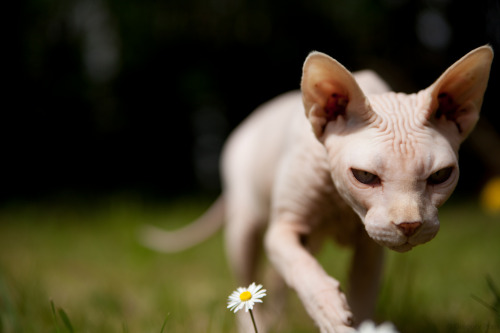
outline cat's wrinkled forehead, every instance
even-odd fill
[[[377,116],[375,122],[372,124],[377,130],[380,139],[391,142],[393,147],[394,152],[407,155],[414,155],[419,142],[423,144],[422,139],[427,136],[425,127],[428,122],[426,117],[428,104],[425,99],[426,95],[422,92],[415,94],[408,95],[408,94],[389,92],[383,94],[367,96],[371,107]]]
[[[372,95],[367,96],[367,97],[374,112],[385,121],[390,122],[423,124],[426,120],[428,102],[426,99],[429,95],[422,91],[415,94],[409,94],[390,92],[382,94]]]

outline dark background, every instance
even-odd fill
[[[416,1],[406,0],[277,0],[273,1],[255,0],[26,0],[12,2],[14,9],[4,14],[10,22],[4,41],[6,85],[0,123],[2,155],[0,202],[21,199],[33,200],[49,196],[71,194],[96,195],[126,191],[160,198],[202,192],[217,193],[219,184],[218,157],[223,141],[230,131],[259,104],[280,93],[299,87],[302,63],[311,50],[326,52],[352,70],[374,68],[398,91],[413,92],[428,86],[450,65],[472,49],[487,43],[500,52],[500,5],[498,0],[465,1],[439,0]],[[479,127],[461,151],[462,177],[457,192],[474,196],[489,177],[500,172],[498,137],[500,131],[499,68],[495,59]]]

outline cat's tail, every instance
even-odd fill
[[[144,225],[139,232],[139,236],[141,244],[149,248],[160,252],[169,253],[182,251],[200,243],[211,236],[222,227],[224,221],[225,203],[222,194],[202,216],[192,223],[180,229],[172,231],[166,231],[160,228],[150,225]]]

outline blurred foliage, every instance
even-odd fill
[[[498,0],[479,1],[472,4],[464,0],[359,0],[274,0],[144,0],[25,0],[13,4],[11,28],[7,34],[7,51],[9,72],[5,105],[1,118],[5,172],[3,176],[0,201],[15,197],[36,197],[62,191],[93,193],[101,191],[134,190],[151,194],[172,195],[205,188],[218,189],[217,159],[224,137],[256,106],[279,93],[298,88],[303,60],[310,50],[319,50],[331,55],[353,70],[370,67],[381,73],[397,91],[411,92],[426,87],[448,66],[473,48],[488,43],[497,49],[500,42],[500,6]],[[463,163],[465,170],[464,189],[477,189],[485,174],[497,173],[465,146]],[[493,97],[499,87],[498,68],[495,64],[483,110],[483,119],[499,130],[498,101]]]

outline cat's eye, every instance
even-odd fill
[[[351,169],[351,171],[353,175],[356,179],[358,181],[361,183],[368,185],[376,185],[380,184],[380,178],[376,175],[366,171],[362,170],[355,169]]]
[[[432,185],[436,185],[441,184],[447,181],[450,177],[453,171],[453,167],[448,167],[439,170],[435,173],[431,174],[427,181],[428,181],[428,183]]]

